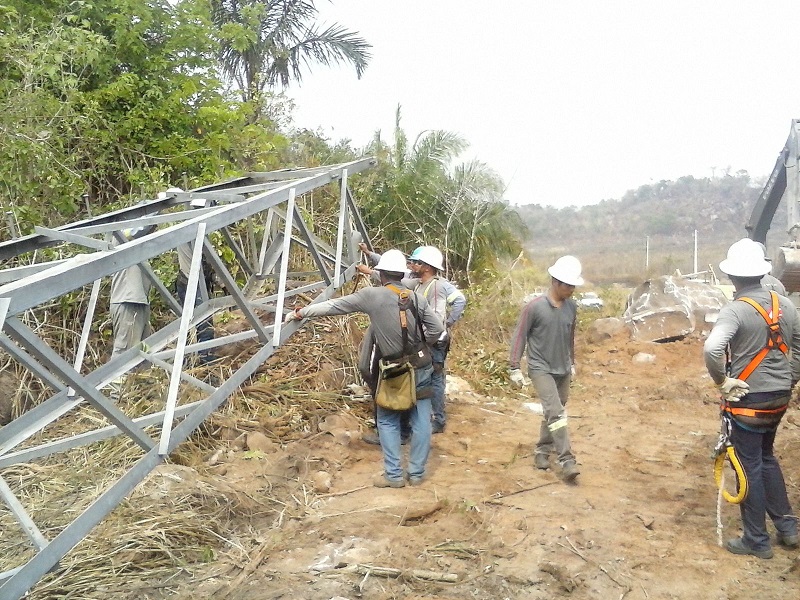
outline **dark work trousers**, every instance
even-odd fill
[[[210,319],[206,319],[198,324],[196,328],[197,343],[214,340],[214,332],[213,325]],[[188,281],[183,273],[179,273],[176,282],[176,294],[179,302],[182,307],[186,296]],[[201,364],[206,364],[216,359],[211,349],[198,351],[198,359]],[[195,298],[195,307],[203,302],[202,297],[198,287],[198,292]],[[200,281],[197,286],[201,285]]]
[[[771,545],[766,526],[766,514],[770,516],[779,534],[783,536],[797,535],[797,525],[790,506],[783,476],[778,460],[773,454],[773,447],[777,429],[762,433],[746,430],[734,422],[730,438],[747,479],[748,489],[746,498],[740,505],[743,530],[743,542],[748,548],[759,551],[769,549]]]
[[[446,398],[446,376],[445,363],[449,345],[438,349],[435,345],[431,351],[433,363],[433,376],[431,382],[431,387],[433,388],[432,409],[432,419],[434,423],[442,428],[446,425],[446,412],[445,408]]]

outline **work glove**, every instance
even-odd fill
[[[294,310],[287,313],[284,319],[285,324],[291,323],[293,321],[302,319],[302,317],[299,313],[299,308]]]
[[[725,400],[731,402],[737,402],[749,391],[749,385],[744,381],[735,378],[725,377],[724,381],[716,385]]]
[[[519,368],[509,370],[509,374],[512,385],[517,388],[521,388],[525,386],[526,382],[523,374]]]

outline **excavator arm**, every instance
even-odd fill
[[[786,189],[786,158],[788,154],[788,148],[784,147],[777,159],[772,172],[754,207],[746,228],[749,237],[755,241],[766,244],[766,237],[771,225],[774,216]]]
[[[782,281],[788,292],[800,292],[800,249],[798,249],[798,236],[800,232],[800,177],[798,177],[798,162],[800,158],[800,120],[794,119],[786,143],[778,156],[774,167],[753,209],[749,221],[745,227],[751,239],[766,244],[766,238],[776,211],[785,196],[788,214],[789,238],[779,249],[773,265],[773,274]]]

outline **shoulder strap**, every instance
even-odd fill
[[[403,352],[407,354],[408,340],[407,317],[405,310],[399,308],[399,318],[402,331],[402,338]],[[402,290],[393,284],[389,284],[385,286],[398,295],[398,304],[403,300],[409,297],[410,293],[408,289]]]
[[[413,291],[406,289],[401,289],[392,284],[385,285],[399,296],[399,300],[411,298],[411,309],[414,313],[415,319],[420,336],[420,341],[425,343],[425,337],[423,328],[419,314],[416,300]],[[404,352],[407,348],[407,324],[406,315],[404,310],[400,310],[400,315],[401,325],[403,329],[403,342]]]
[[[770,291],[771,299],[771,317],[759,303],[747,297],[740,297],[738,300],[745,302],[757,310],[765,321],[768,327],[768,336],[767,343],[750,362],[738,377],[737,379],[746,380],[763,360],[770,351],[777,349],[783,353],[788,355],[788,348],[783,339],[780,331],[779,316],[780,309],[778,296],[774,291]]]

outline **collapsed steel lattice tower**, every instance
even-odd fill
[[[344,164],[316,168],[248,174],[233,180],[185,192],[175,191],[128,208],[55,229],[37,228],[36,233],[0,244],[0,264],[17,264],[0,271],[0,348],[52,390],[52,394],[0,430],[0,496],[33,547],[34,555],[28,561],[0,574],[0,599],[20,599],[139,484],[301,326],[298,322],[282,325],[286,302],[301,293],[314,298],[314,302],[328,299],[355,274],[359,240],[370,242],[347,183],[349,177],[373,166],[376,160],[368,158]],[[80,447],[91,453],[91,444],[115,436],[126,436],[141,454],[134,464],[52,539],[47,539],[3,475],[5,469]],[[91,372],[82,366],[102,279],[139,263],[176,317],[150,335],[141,347],[131,349]],[[24,321],[26,313],[85,286],[92,287],[84,324],[68,359],[52,348]],[[110,383],[144,363],[164,370],[169,376],[169,389],[160,411],[130,417],[108,392]],[[258,351],[216,387],[191,376],[181,368],[187,355],[248,339],[257,340]],[[296,208],[296,198],[330,184],[338,184],[339,208],[335,244],[326,243],[311,231]],[[189,242],[193,248],[186,298],[182,307],[146,262]],[[251,329],[200,343],[190,343],[189,334],[194,326],[222,310],[240,310]],[[48,426],[89,405],[105,419],[104,425],[61,438],[44,432]],[[256,256],[249,256],[230,232],[229,227],[250,221],[263,230]],[[290,250],[307,253],[318,270],[301,274],[305,284],[287,290],[288,271]],[[225,289],[225,296],[196,298],[203,256]],[[38,249],[69,244],[83,250],[70,258],[43,263],[30,261]],[[152,233],[128,242],[119,231],[144,226],[159,226]],[[182,403],[181,386],[192,386],[201,392],[201,400]],[[225,244],[235,258],[223,261],[208,236],[217,231],[217,246]],[[255,292],[266,279],[275,282],[272,295],[261,297]],[[215,200],[212,207],[187,210],[193,199]],[[246,279],[232,275],[233,265]]]

